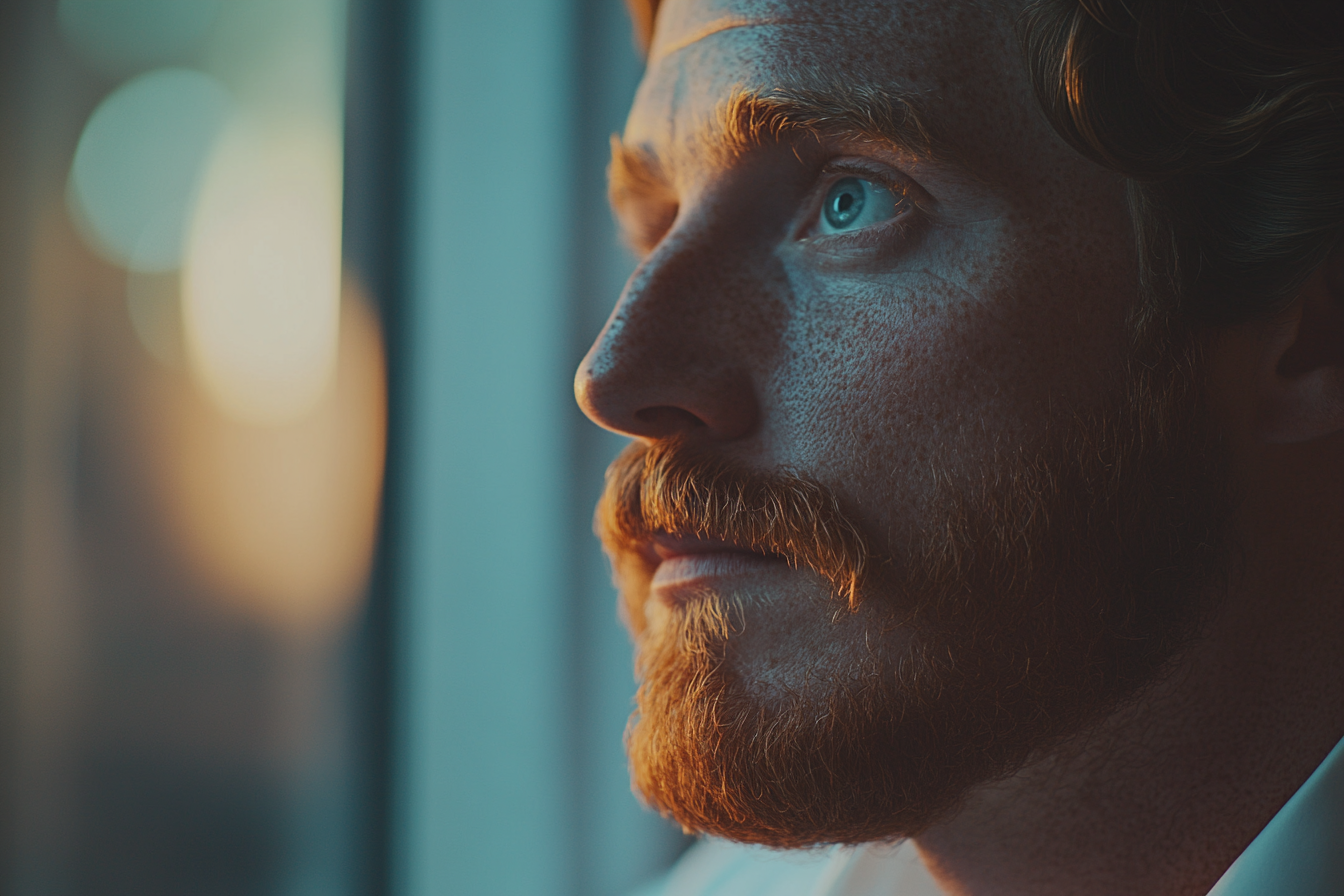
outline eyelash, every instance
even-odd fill
[[[914,187],[908,179],[893,175],[888,169],[851,162],[843,163],[832,162],[822,167],[817,186],[809,196],[800,232],[796,238],[801,241],[823,240],[827,241],[840,240],[857,248],[874,247],[889,240],[894,233],[909,226],[911,217],[920,207],[914,196]],[[839,181],[848,177],[856,177],[873,182],[889,190],[898,197],[903,211],[888,220],[851,232],[840,234],[820,234],[816,232],[823,204],[830,188]]]

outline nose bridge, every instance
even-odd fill
[[[739,438],[754,429],[758,412],[757,392],[773,328],[760,326],[769,302],[761,281],[751,276],[751,255],[706,232],[694,234],[684,232],[671,234],[633,274],[607,324],[583,362],[576,378],[576,395],[586,414],[602,426],[635,436],[656,437],[673,434],[668,429],[702,428],[709,439]]]
[[[682,245],[664,245],[634,272],[622,293],[610,320],[594,349],[608,359],[608,364],[630,366],[652,380],[675,372],[683,376],[705,376],[726,361],[718,345],[730,346],[735,340],[719,318],[725,309],[723,301],[715,302],[716,287],[711,253],[682,239]]]

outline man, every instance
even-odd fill
[[[667,0],[635,9],[648,28],[647,70],[611,166],[613,208],[642,261],[575,380],[579,403],[593,420],[635,440],[612,468],[598,518],[636,643],[640,693],[627,738],[635,787],[651,805],[709,839],[675,869],[666,893],[1154,894],[1344,894],[1344,476],[1344,22],[1337,4],[1190,0],[738,0]],[[773,853],[722,841],[778,847],[827,849]]]

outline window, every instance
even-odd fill
[[[633,685],[603,561],[587,526],[604,464],[619,446],[583,421],[568,396],[568,378],[629,270],[602,203],[606,135],[619,126],[639,71],[620,4],[585,0],[467,3],[430,0],[22,0],[0,6],[0,434],[0,712],[5,728],[1,887],[16,894],[135,892],[238,894],[620,894],[672,858],[682,838],[629,796],[619,738]]]

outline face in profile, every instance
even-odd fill
[[[772,0],[670,0],[662,5],[645,76],[612,164],[612,204],[642,262],[576,378],[579,401],[592,419],[636,439],[612,467],[598,518],[636,643],[640,693],[627,738],[636,787],[649,802],[694,830],[784,847],[913,835],[953,811],[970,788],[1009,773],[1142,690],[1195,632],[1212,605],[1225,567],[1228,477],[1203,402],[1199,337],[1145,308],[1121,181],[1060,142],[1033,104],[1009,7],[967,3]]]

